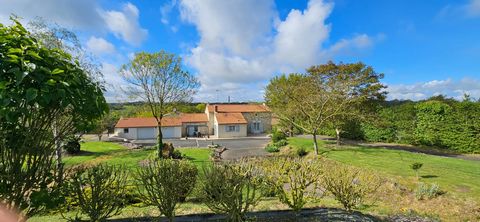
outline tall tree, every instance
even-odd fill
[[[384,85],[379,82],[383,78],[383,74],[376,73],[373,68],[360,62],[356,63],[343,64],[343,63],[336,64],[332,62],[328,62],[327,64],[314,66],[310,67],[307,71],[313,79],[313,81],[324,94],[331,94],[330,99],[335,102],[336,109],[332,115],[329,121],[335,130],[337,145],[340,145],[340,135],[344,126],[353,120],[361,120],[371,116],[379,104],[385,100],[386,93]]]
[[[297,74],[283,75],[272,79],[266,89],[265,100],[274,113],[280,118],[293,124],[307,133],[312,134],[315,153],[318,154],[317,136],[320,130],[325,128],[329,125],[345,117],[354,116],[359,114],[360,106],[371,100],[384,98],[385,94],[382,90],[384,87],[379,81],[384,75],[374,72],[373,68],[367,66],[362,63],[346,64],[329,62],[326,64],[312,67],[308,69],[306,74]]]
[[[32,203],[40,200],[32,200],[48,191],[51,187],[53,171],[58,170],[54,166],[53,161],[55,150],[55,141],[77,130],[76,124],[102,116],[108,109],[102,90],[77,64],[73,62],[70,55],[59,49],[48,49],[41,44],[16,20],[11,27],[5,27],[0,23],[0,79],[0,199],[7,201],[10,207],[25,210],[29,214],[39,209],[32,208]],[[57,124],[57,134],[52,135],[52,124]],[[57,116],[67,113],[60,120]]]
[[[183,71],[181,58],[173,54],[163,51],[153,53],[147,53],[145,52],[137,53],[130,63],[123,65],[120,72],[124,80],[131,85],[125,90],[134,98],[139,98],[146,102],[153,116],[156,120],[158,133],[157,137],[158,143],[158,156],[162,159],[163,137],[161,129],[162,125],[162,120],[166,114],[172,112],[175,105],[181,102],[187,102],[191,101],[193,95],[199,87],[199,83],[196,77],[184,70]]]

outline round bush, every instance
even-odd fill
[[[67,153],[72,154],[77,154],[80,152],[81,148],[80,142],[80,138],[73,136],[68,138],[67,139],[65,143],[64,148],[64,149]]]

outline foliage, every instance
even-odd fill
[[[92,221],[103,221],[108,218],[119,214],[125,206],[125,199],[127,188],[127,174],[124,168],[120,167],[111,166],[103,164],[102,164],[88,168],[79,168],[67,182],[67,194],[70,194],[73,200],[70,204],[78,206],[82,214],[86,215]]]
[[[307,202],[321,195],[320,186],[319,182],[323,173],[324,169],[322,164],[322,160],[315,159],[309,160],[302,158],[293,158],[279,157],[277,158],[268,158],[261,162],[261,168],[264,173],[266,186],[272,188],[274,192],[279,198],[281,202],[287,205],[295,211],[299,212]]]
[[[261,187],[261,181],[255,173],[255,170],[252,164],[247,163],[231,164],[226,163],[224,164],[213,164],[204,168],[204,177],[202,187],[201,187],[205,203],[210,209],[216,213],[222,213],[227,215],[227,221],[246,221],[246,213],[258,203],[262,194],[259,192]]]
[[[280,150],[280,148],[272,144],[267,144],[267,146],[265,148],[266,151],[270,153],[272,153],[279,152]]]
[[[412,164],[411,163],[410,168],[414,171],[415,171],[417,179],[418,177],[418,171],[422,168],[423,164],[423,163],[416,162]]]
[[[282,147],[288,145],[288,141],[285,139],[283,139],[278,141],[272,144],[275,146],[278,147]]]
[[[137,179],[139,182],[140,192],[147,204],[156,206],[162,214],[166,216],[171,221],[173,221],[175,214],[175,209],[180,201],[182,201],[193,191],[197,176],[197,168],[191,162],[167,159],[153,160],[145,164],[145,166],[138,170]]]
[[[430,185],[424,183],[420,183],[416,189],[415,192],[415,196],[417,200],[422,200],[426,198],[429,199],[431,199],[443,194],[443,193],[440,189],[439,185],[434,183]]]
[[[367,197],[375,192],[382,184],[381,180],[371,172],[366,171],[361,169],[334,163],[331,164],[325,172],[323,179],[323,184],[326,190],[334,196],[336,200],[340,202],[346,210],[350,211],[351,210],[364,202]]]
[[[81,137],[75,135],[71,135],[67,137],[64,143],[64,147],[63,147],[66,152],[70,154],[78,154],[80,151],[81,147],[80,143],[81,141]]]
[[[446,149],[448,151],[464,153],[480,153],[480,102],[471,101],[468,97],[462,101],[455,100],[437,96],[424,101],[415,102],[407,101],[393,101],[385,103],[382,107],[377,110],[377,115],[367,120],[360,121],[360,129],[353,127],[349,129],[345,129],[346,133],[342,134],[349,138],[358,139],[362,139],[374,142],[392,142],[419,145],[433,146]]]
[[[32,194],[45,188],[51,183],[56,170],[60,176],[62,163],[57,154],[57,167],[53,165],[56,147],[65,136],[73,133],[85,123],[97,118],[105,113],[108,109],[101,86],[89,77],[76,62],[72,62],[71,56],[59,49],[50,49],[45,47],[34,38],[18,21],[14,20],[14,25],[7,27],[0,25],[0,85],[0,163],[0,198],[8,200],[8,204],[25,211],[29,215],[35,212],[29,208]]]
[[[302,157],[308,154],[308,152],[305,147],[298,147],[295,151],[295,152],[298,157]]]
[[[130,84],[127,90],[130,96],[145,101],[152,115],[157,121],[158,134],[157,138],[158,150],[158,157],[162,159],[163,138],[161,128],[163,117],[167,114],[174,111],[175,104],[189,102],[200,85],[196,77],[182,69],[182,65],[181,58],[173,54],[168,53],[164,51],[153,53],[149,53],[143,52],[135,54],[135,57],[127,64],[123,65],[120,72],[124,80]]]
[[[281,131],[277,129],[274,129],[272,132],[272,136],[271,136],[273,144],[274,143],[276,143],[282,140],[286,140],[287,137],[286,137],[285,133],[284,133]]]
[[[343,120],[362,116],[369,107],[373,107],[376,100],[383,100],[386,93],[382,90],[386,87],[378,81],[383,78],[383,74],[376,73],[372,68],[362,63],[342,64],[344,63],[336,64],[330,61],[326,64],[313,66],[308,69],[306,74],[297,74],[283,75],[272,79],[266,88],[265,99],[268,105],[277,116],[281,119],[289,122],[301,129],[306,133],[313,135],[313,138],[315,154],[318,154],[318,145],[316,141],[316,137],[321,130],[326,128],[330,125],[334,125],[338,134]]]

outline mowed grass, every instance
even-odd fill
[[[63,159],[67,168],[76,165],[90,165],[100,163],[105,163],[115,165],[121,165],[126,167],[129,171],[133,171],[139,167],[141,162],[142,161],[147,159],[153,155],[154,151],[153,149],[129,149],[117,143],[103,142],[87,142],[81,144],[81,154],[73,156],[68,156]],[[211,151],[206,148],[177,148],[186,158],[194,163],[199,168],[210,161],[209,159]]]
[[[404,182],[408,185],[413,186],[418,182],[414,172],[409,166],[416,162],[422,163],[423,165],[419,172],[420,178],[420,182],[429,183],[437,183],[445,191],[450,194],[461,197],[468,197],[480,201],[480,161],[467,160],[416,153],[405,151],[380,148],[376,148],[356,146],[344,146],[337,148],[326,148],[326,142],[318,140],[319,148],[319,152],[326,157],[347,164],[359,167],[364,167]],[[289,138],[289,145],[294,148],[303,147],[308,151],[313,152],[313,140],[305,138]]]

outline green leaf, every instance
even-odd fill
[[[16,79],[16,84],[17,86],[22,82],[24,78],[27,74],[26,72],[18,71],[16,73],[15,71]]]
[[[64,70],[56,68],[52,71],[52,73],[50,74],[54,75],[64,73]]]
[[[8,54],[22,54],[23,52],[24,51],[20,48],[11,48],[8,50]]]
[[[0,90],[6,89],[6,87],[8,83],[9,82],[2,81],[4,82],[0,82]]]
[[[61,85],[62,84],[67,87],[70,86],[67,82],[61,81]]]
[[[43,58],[41,57],[37,54],[37,53],[32,51],[28,51],[27,54],[28,55],[37,59],[41,60]]]
[[[54,86],[56,83],[57,82],[53,79],[49,79],[47,82],[48,85]]]
[[[38,90],[33,88],[29,88],[28,90],[27,88],[26,96],[27,102],[29,102],[36,98],[38,94]]]

